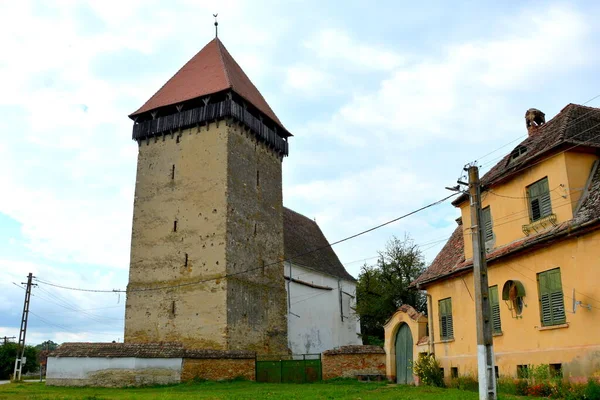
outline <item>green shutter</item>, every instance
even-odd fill
[[[530,218],[532,222],[551,214],[552,213],[551,198],[549,189],[548,178],[543,178],[543,179],[527,187],[527,193],[529,202]]]
[[[451,299],[447,298],[439,301],[438,304],[439,311],[440,329],[440,335],[441,339],[449,339],[453,338],[453,325],[452,310]]]
[[[559,268],[543,272],[538,274],[538,282],[540,298],[540,307],[541,321],[543,326],[548,326],[561,324],[565,323],[566,319],[564,304],[564,296],[563,296],[560,271]]]
[[[492,324],[492,328],[494,333],[501,333],[502,331],[501,325],[500,310],[498,291],[498,285],[489,288],[489,297],[491,310]]]
[[[485,241],[487,242],[488,241],[493,240],[493,233],[492,224],[491,211],[489,206],[482,210],[482,225],[483,223]]]

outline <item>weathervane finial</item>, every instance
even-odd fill
[[[217,19],[218,13],[217,14],[213,14],[213,15],[215,19],[214,25],[215,27],[215,37],[218,37],[218,23]]]

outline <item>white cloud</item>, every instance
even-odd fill
[[[322,59],[332,61],[339,64],[345,68],[357,68],[367,70],[391,70],[403,64],[404,60],[401,56],[393,51],[385,49],[381,46],[355,42],[345,31],[331,29],[327,29],[320,32],[312,38],[304,43],[305,47],[315,52],[318,57]]]
[[[332,88],[332,76],[320,70],[309,65],[296,65],[286,69],[286,78],[285,83],[289,88],[306,95],[326,95]]]
[[[476,141],[498,137],[515,125],[516,117],[510,108],[506,95],[508,91],[535,90],[557,74],[590,62],[594,53],[588,46],[590,32],[585,16],[568,8],[551,7],[543,12],[536,12],[533,18],[525,12],[508,26],[511,30],[494,39],[473,41],[448,46],[441,57],[398,66],[399,63],[380,63],[391,66],[390,72],[375,91],[355,94],[351,100],[341,106],[333,116],[319,125],[312,125],[308,132],[326,131],[348,144],[364,146],[364,131],[371,132],[381,140],[402,141],[403,145],[417,144],[438,138],[449,138]],[[361,54],[364,45],[356,44],[348,53]],[[484,130],[486,135],[464,134]]]

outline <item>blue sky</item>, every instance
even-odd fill
[[[531,107],[539,108],[550,118],[570,102],[581,104],[600,93],[600,32],[596,23],[600,10],[598,2],[433,2],[427,3],[392,1],[367,2],[265,1],[77,1],[41,2],[24,1],[0,3],[0,33],[4,40],[0,57],[0,188],[0,335],[17,336],[24,290],[16,286],[30,271],[41,279],[78,287],[112,289],[126,287],[137,148],[131,137],[132,122],[126,118],[214,36],[212,13],[219,12],[219,37],[259,89],[286,127],[295,135],[290,142],[290,156],[284,160],[284,204],[318,221],[330,242],[398,216],[447,195],[444,186],[454,185],[463,165],[476,159],[487,169],[515,143],[481,159],[486,154],[526,135],[524,112]],[[116,294],[90,294],[60,290],[41,285],[34,292],[28,341],[122,340],[124,297]],[[357,276],[362,260],[375,256],[391,235],[410,234],[423,248],[430,262],[454,228],[458,211],[447,203],[335,248],[350,273]],[[588,104],[600,107],[600,99]]]

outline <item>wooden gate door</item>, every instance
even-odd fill
[[[412,365],[413,357],[413,344],[412,335],[409,326],[405,323],[403,323],[398,330],[395,343],[396,357],[396,368],[397,384],[411,384],[413,381]]]

